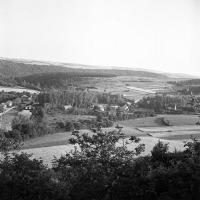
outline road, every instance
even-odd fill
[[[127,89],[130,89],[142,92],[149,94],[154,94],[157,93],[153,90],[140,88],[131,86],[127,86]]]
[[[0,117],[4,117],[2,116],[4,115],[8,112],[17,107],[14,106],[12,107],[7,109],[2,113],[0,113]]]

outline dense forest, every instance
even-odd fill
[[[20,77],[16,77],[15,80],[19,85],[30,88],[32,85],[32,87],[36,86],[39,88],[37,89],[44,88],[61,88],[67,86],[73,85],[75,86],[79,86],[84,79],[87,79],[95,77],[112,77],[116,75],[102,73],[78,72],[71,72],[65,73],[57,72],[55,73],[49,73],[37,74]]]
[[[150,97],[145,97],[142,99],[137,103],[138,107],[139,107],[147,109],[152,109],[157,113],[164,113],[167,109],[167,107],[175,107],[175,104],[179,109],[182,105],[182,98],[181,98],[177,96],[173,96],[161,95],[158,95]]]
[[[73,107],[80,108],[87,108],[96,103],[103,104],[108,104],[123,105],[127,102],[120,96],[122,95],[114,95],[110,93],[91,92],[86,91],[72,90],[64,90],[66,91],[58,90],[50,90],[47,92],[42,92],[37,96],[37,100],[40,104],[41,105],[45,105],[45,103],[46,103],[50,104],[52,108],[61,108],[65,105],[72,105]]]

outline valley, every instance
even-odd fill
[[[30,106],[33,110],[36,105],[40,105],[45,112],[45,125],[49,133],[44,135],[41,133],[36,136],[26,136],[23,142],[22,151],[32,153],[34,157],[43,159],[48,161],[47,164],[51,166],[52,155],[59,156],[72,148],[68,141],[72,136],[73,129],[79,129],[80,134],[86,133],[93,134],[90,127],[95,126],[99,123],[106,123],[102,129],[103,131],[116,131],[116,126],[122,126],[126,138],[133,136],[139,137],[145,145],[145,151],[142,155],[148,155],[153,147],[159,140],[169,144],[171,152],[175,149],[184,150],[184,141],[188,140],[192,137],[199,138],[200,126],[196,124],[200,118],[194,113],[183,113],[186,111],[177,114],[176,105],[181,102],[183,107],[183,102],[184,94],[176,94],[180,87],[175,84],[187,80],[187,78],[172,78],[162,74],[144,71],[140,71],[101,69],[95,69],[90,66],[90,69],[83,68],[79,65],[72,69],[73,65],[69,64],[68,67],[57,64],[36,62],[27,62],[11,60],[2,60],[0,63],[0,73],[7,77],[5,86],[0,86],[0,90],[3,95],[8,93],[17,96],[21,99],[28,94],[30,100],[24,100],[30,103],[24,106]],[[16,104],[16,110],[6,113],[1,123],[1,127],[9,126],[9,130],[13,127],[12,122],[14,118],[18,118],[18,113],[21,109],[22,101]],[[24,73],[20,74],[16,73],[16,77],[9,78],[14,71],[24,69]],[[108,126],[107,122],[98,121],[98,117],[113,121]],[[159,111],[157,101],[164,102]],[[63,109],[65,105],[73,109],[68,111]],[[14,86],[7,87],[6,85],[14,84]],[[190,97],[187,97],[187,102],[190,102]],[[128,110],[123,110],[126,105]],[[128,148],[133,148],[130,144]],[[9,66],[8,70],[5,66]],[[156,100],[155,97],[160,99]],[[117,108],[120,108],[118,112]]]

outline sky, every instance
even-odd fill
[[[200,76],[200,0],[0,0],[0,57],[15,58],[21,58],[48,61],[53,61],[108,66],[114,66],[134,68],[142,68],[160,71],[176,73],[185,73]]]

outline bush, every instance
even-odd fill
[[[0,191],[0,200],[9,200],[13,199],[18,200],[24,199],[29,200],[41,199],[50,200],[58,200],[65,199],[64,196],[66,193],[66,191],[62,190],[62,185],[56,182],[51,171],[46,168],[43,164],[41,160],[30,159],[30,155],[24,154],[17,155],[11,156],[7,156],[4,160],[0,160],[0,186],[1,184]]]
[[[87,134],[79,135],[79,133],[73,133],[74,137],[70,139],[70,143],[78,145],[81,150],[76,149],[71,153],[61,157],[60,159],[54,161],[54,170],[57,172],[61,172],[60,174],[59,181],[64,182],[72,187],[69,194],[73,199],[113,199],[109,197],[110,193],[109,191],[114,185],[118,183],[118,176],[124,171],[132,166],[135,160],[135,156],[140,154],[144,149],[143,145],[139,144],[134,150],[128,150],[125,144],[117,147],[116,143],[124,139],[124,135],[120,132],[110,131],[112,132],[105,133],[100,130],[95,134],[91,136]],[[132,142],[136,141],[135,137]]]
[[[50,200],[65,200],[69,199],[80,200],[96,199],[94,200],[122,200],[126,199],[147,200],[183,200],[196,200],[200,199],[200,141],[194,138],[185,144],[186,149],[182,152],[168,152],[168,145],[159,141],[152,150],[152,155],[144,157],[139,157],[140,153],[144,150],[144,145],[140,144],[129,150],[126,145],[131,142],[138,143],[139,139],[133,136],[129,140],[124,136],[119,127],[119,131],[104,132],[102,129],[96,130],[94,134],[80,134],[77,131],[73,133],[73,137],[70,139],[70,143],[75,145],[74,150],[59,158],[53,161],[53,168],[49,169],[45,166],[41,160],[31,159],[29,155],[25,154],[15,155],[10,156],[7,154],[5,158],[0,160],[0,200],[7,200],[13,199],[18,200],[26,199],[27,200],[41,199]]]
[[[20,115],[20,116],[15,117],[12,122],[12,130],[18,134],[20,133],[22,140],[26,140],[26,139],[35,137],[45,135],[50,133],[50,130],[47,125],[45,121],[43,120],[39,120],[39,121],[31,119],[29,119],[25,117]]]
[[[68,131],[72,131],[74,129],[74,125],[73,122],[66,122],[65,125],[65,130]]]

